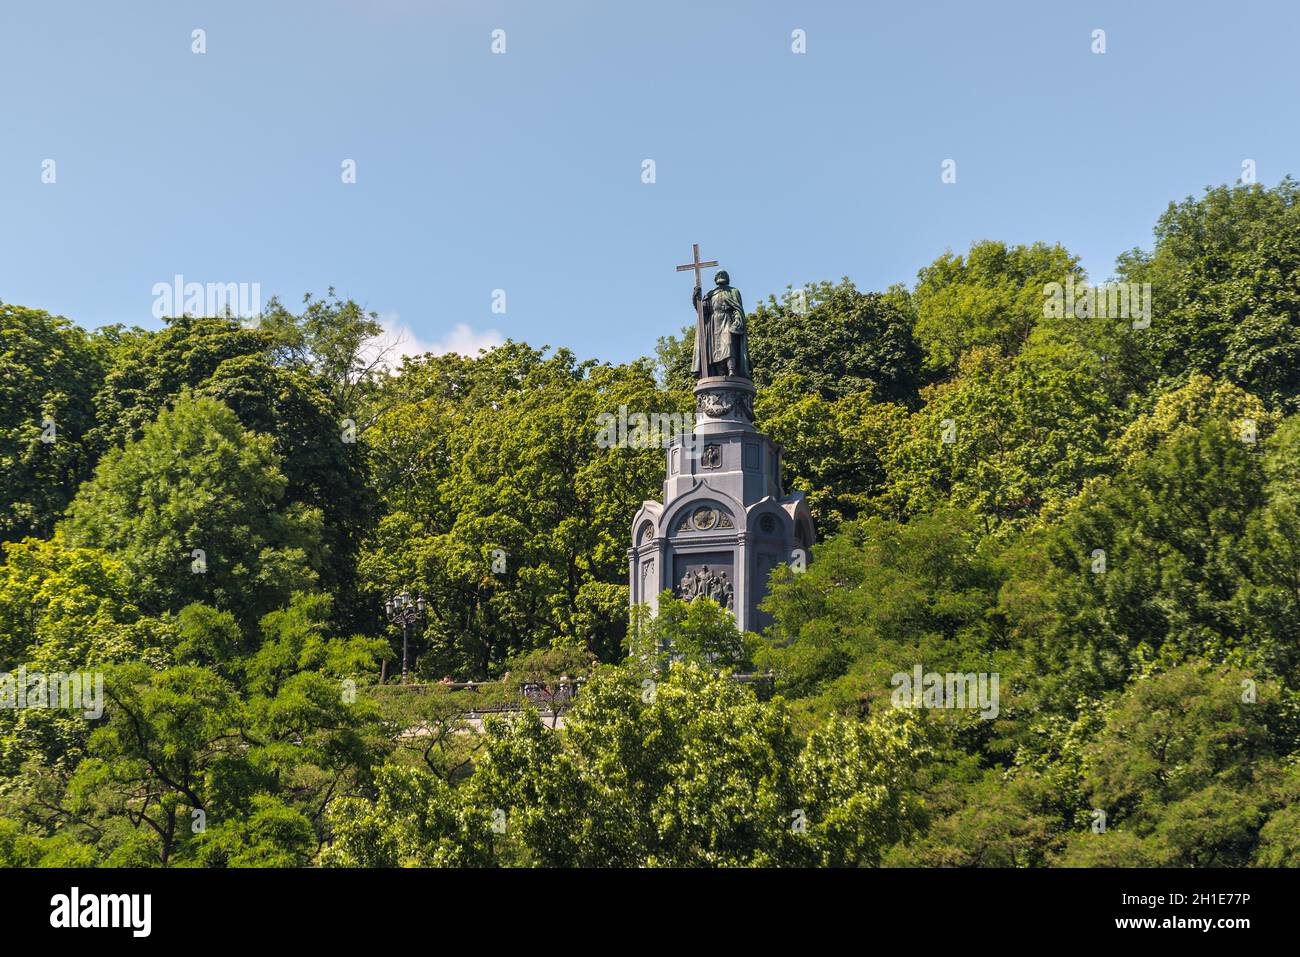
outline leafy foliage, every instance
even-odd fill
[[[695,665],[675,664],[659,681],[644,680],[632,669],[605,669],[586,688],[561,735],[547,730],[532,713],[491,726],[472,775],[460,788],[450,789],[432,774],[390,766],[379,771],[379,802],[345,801],[334,805],[336,838],[325,860],[348,866],[440,865],[526,862],[546,866],[676,866],[850,865],[876,862],[883,847],[908,830],[915,810],[906,790],[914,767],[929,753],[913,722],[900,713],[861,726],[833,721],[801,747],[781,706],[760,704],[750,692]]]
[[[101,548],[124,563],[133,576],[141,603],[155,614],[201,600],[232,612],[246,625],[316,580],[321,538],[320,513],[297,504],[282,505],[286,484],[271,438],[246,431],[228,408],[215,400],[185,394],[144,429],[140,438],[107,453],[69,508],[64,528],[70,544]]]
[[[656,488],[662,468],[662,449],[599,446],[597,416],[618,410],[680,412],[681,398],[658,390],[645,363],[620,368],[579,362],[566,350],[548,358],[540,351],[510,344],[476,361],[447,357],[407,364],[391,388],[412,398],[389,408],[367,435],[373,448],[382,450],[376,476],[386,513],[360,561],[362,578],[377,596],[408,585],[431,600],[430,618],[423,632],[424,674],[484,674],[516,652],[558,642],[577,642],[606,657],[617,656],[626,628],[627,589],[625,568],[628,518]]]
[[[661,595],[658,617],[627,616],[627,521],[663,479],[663,448],[598,440],[604,415],[691,414],[691,330],[659,341],[657,381],[650,359],[615,366],[514,342],[472,356],[418,356],[394,369],[378,344],[378,317],[332,291],[293,310],[273,299],[254,329],[230,319],[175,317],[157,332],[113,326],[90,334],[41,311],[0,304],[0,694],[12,693],[14,671],[91,673],[105,678],[102,716],[61,708],[0,707],[0,866],[1298,866],[1300,859],[1300,387],[1296,366],[1297,187],[1289,178],[1274,188],[1227,186],[1171,206],[1157,223],[1153,248],[1120,256],[1118,278],[1152,287],[1151,326],[1044,308],[1051,283],[1084,282],[1077,258],[1059,245],[980,242],[922,268],[912,289],[861,292],[847,279],[768,298],[750,317],[758,425],[784,445],[784,484],[807,494],[821,537],[808,570],[773,573],[765,635],[742,634],[718,605]],[[384,682],[399,632],[383,619],[383,600],[403,587],[426,597],[428,618],[412,632],[419,685]],[[991,702],[898,692],[916,674],[988,680]],[[573,706],[540,716],[521,702],[521,684],[550,695],[579,683]]]
[[[1294,279],[1300,258],[1300,185],[1288,177],[1271,190],[1257,184],[1210,188],[1203,197],[1171,204],[1156,224],[1154,250],[1134,250],[1119,259],[1118,272],[1125,281],[1150,283],[1155,297],[1149,348],[1164,384],[1179,385],[1195,374],[1221,376],[1253,393],[1273,408],[1292,413],[1300,408],[1300,294]]]
[[[30,534],[48,534],[55,520],[94,465],[95,454],[93,397],[103,374],[100,354],[91,338],[65,318],[0,302],[0,541],[13,541]]]
[[[993,240],[974,243],[966,256],[948,253],[920,271],[913,296],[916,312],[915,333],[931,369],[953,368],[964,353],[975,347],[994,347],[1004,355],[1014,355],[1027,341],[1044,314],[1045,288],[1052,283],[1065,283],[1068,278],[1083,279],[1077,258],[1058,245],[1009,246]]]

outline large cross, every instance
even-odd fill
[[[694,270],[695,276],[695,285],[698,287],[702,286],[701,271],[703,268],[716,266],[720,263],[716,261],[701,262],[699,258],[699,244],[693,244],[693,262],[677,266],[675,271],[681,271]]]
[[[701,368],[698,372],[702,378],[708,375],[709,356],[705,352],[706,338],[704,334],[703,303],[703,296],[696,304],[697,310],[696,353],[701,357]],[[711,267],[719,265],[717,261],[702,262],[699,257],[699,244],[693,244],[693,262],[676,266],[676,271],[684,271],[693,270],[695,274],[695,286],[702,289],[701,270],[706,267]]]

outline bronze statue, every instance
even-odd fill
[[[697,379],[718,376],[735,376],[752,379],[747,346],[747,330],[740,292],[730,285],[728,272],[721,270],[715,274],[715,288],[706,296],[702,295],[701,274],[703,267],[719,265],[716,261],[700,261],[698,244],[693,244],[693,262],[675,267],[680,271],[694,271],[696,283],[692,300],[697,316],[695,344],[692,367]]]
[[[747,346],[747,330],[740,292],[729,284],[729,274],[721,269],[715,276],[715,288],[704,298],[700,286],[695,287],[692,300],[700,319],[697,325],[697,337],[693,360],[693,370],[698,378],[723,375],[751,378]]]

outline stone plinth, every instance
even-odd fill
[[[769,573],[779,564],[797,564],[809,562],[814,536],[812,517],[801,492],[785,493],[781,485],[781,446],[754,428],[752,406],[756,387],[745,377],[722,376],[700,379],[696,387],[696,421],[694,432],[668,446],[663,501],[645,501],[633,521],[629,564],[630,602],[657,611],[659,593],[667,589],[686,599],[703,593],[731,610],[741,630],[761,630],[768,622],[757,606],[765,594]]]

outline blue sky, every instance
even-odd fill
[[[849,275],[863,289],[913,281],[918,267],[980,239],[1059,241],[1080,256],[1094,280],[1107,279],[1118,252],[1151,242],[1151,227],[1167,202],[1240,177],[1243,159],[1254,159],[1262,183],[1300,172],[1300,77],[1293,48],[1300,29],[1297,3],[819,2],[417,2],[413,1],[18,3],[0,5],[0,299],[64,314],[89,327],[118,321],[150,327],[155,282],[254,282],[290,301],[332,285],[405,331],[410,347],[463,345],[512,337],[612,360],[632,359],[690,320],[689,279],[673,271],[698,241],[706,258],[721,260],[750,304],[789,285]],[[943,160],[957,160],[957,183],[941,183]],[[191,53],[193,29],[206,30],[206,54]],[[1106,54],[1091,53],[1093,29],[1106,30]],[[343,160],[356,160],[357,183],[341,183]],[[806,54],[791,52],[792,30],[806,31]],[[491,312],[493,289],[506,290],[506,313]],[[490,52],[494,29],[505,30],[506,54]],[[44,160],[56,160],[56,183],[40,182]],[[643,160],[654,159],[656,183],[642,183]]]

